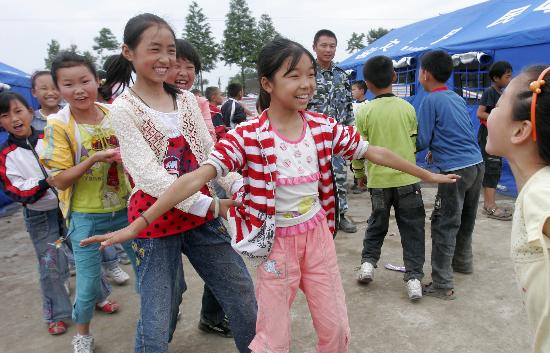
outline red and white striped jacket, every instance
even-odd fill
[[[240,124],[217,143],[205,164],[212,164],[217,170],[218,176],[223,176],[232,171],[241,171],[244,183],[244,193],[239,194],[238,198],[242,205],[230,209],[228,217],[233,249],[257,263],[263,262],[270,253],[275,235],[275,205],[277,172],[273,133],[268,118],[268,109],[260,117]],[[331,170],[331,155],[340,155],[349,160],[362,158],[368,147],[368,142],[362,140],[355,127],[339,125],[335,120],[324,115],[307,111],[301,111],[309,126],[316,145],[320,171],[319,194],[321,204],[327,216],[327,220],[330,230],[334,233],[335,221],[335,200]]]

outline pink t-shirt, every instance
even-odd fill
[[[215,128],[213,125],[210,110],[209,103],[207,99],[203,97],[200,97],[196,96],[197,101],[207,128],[210,134],[214,141],[217,141],[216,136]]]

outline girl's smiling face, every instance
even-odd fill
[[[180,89],[185,90],[190,90],[195,80],[196,74],[196,67],[192,62],[187,59],[183,58],[178,58],[175,63],[170,69],[167,76],[166,82],[174,85]]]
[[[58,88],[63,98],[67,101],[71,108],[83,111],[91,108],[94,104],[97,98],[99,85],[98,84],[97,79],[87,66],[83,65],[77,65],[72,67],[58,68],[56,75]]]
[[[26,107],[22,102],[17,99],[12,99],[10,102],[9,111],[4,113],[0,114],[0,126],[4,128],[7,132],[13,135],[18,138],[25,138],[31,135],[32,132],[31,127],[31,123],[33,118],[33,114],[32,110]]]
[[[262,86],[266,92],[270,93],[272,107],[275,103],[285,109],[298,111],[299,110],[305,110],[309,101],[314,94],[316,85],[314,64],[308,55],[304,53],[300,58],[298,62],[294,68],[290,69],[292,58],[288,58],[275,73],[272,80],[262,77]]]
[[[54,109],[58,107],[61,99],[60,92],[56,87],[50,74],[43,74],[37,77],[36,77],[32,91],[33,96],[35,96],[39,102],[41,107],[50,109]]]
[[[174,35],[167,26],[154,24],[148,28],[141,34],[138,45],[133,50],[126,45],[123,46],[123,56],[132,63],[137,74],[138,78],[155,84],[160,84],[167,80],[169,70],[176,63],[176,48]]]

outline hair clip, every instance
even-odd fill
[[[542,92],[541,87],[545,85],[545,81],[544,78],[549,71],[550,71],[550,67],[548,67],[542,71],[539,76],[538,79],[530,83],[529,87],[533,94],[532,100],[531,102],[530,117],[532,132],[532,138],[535,143],[537,139],[536,126],[536,109],[537,99],[538,95]]]
[[[532,81],[529,86],[529,87],[532,92],[536,94],[540,94],[541,92],[541,87],[545,85],[546,81],[542,79],[538,79],[540,80]]]

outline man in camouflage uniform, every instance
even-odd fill
[[[316,92],[308,105],[308,110],[324,114],[335,119],[340,123],[344,125],[354,125],[354,121],[351,88],[347,75],[343,70],[335,66],[333,62],[335,54],[337,42],[335,34],[331,31],[324,29],[317,32],[314,38],[313,49],[316,53],[317,69],[317,74],[316,81],[317,85]],[[347,199],[347,174],[346,161],[341,157],[334,156],[332,160],[336,183],[340,214],[341,213],[339,229],[345,232],[354,233],[357,231],[357,226],[344,216],[348,208]]]

